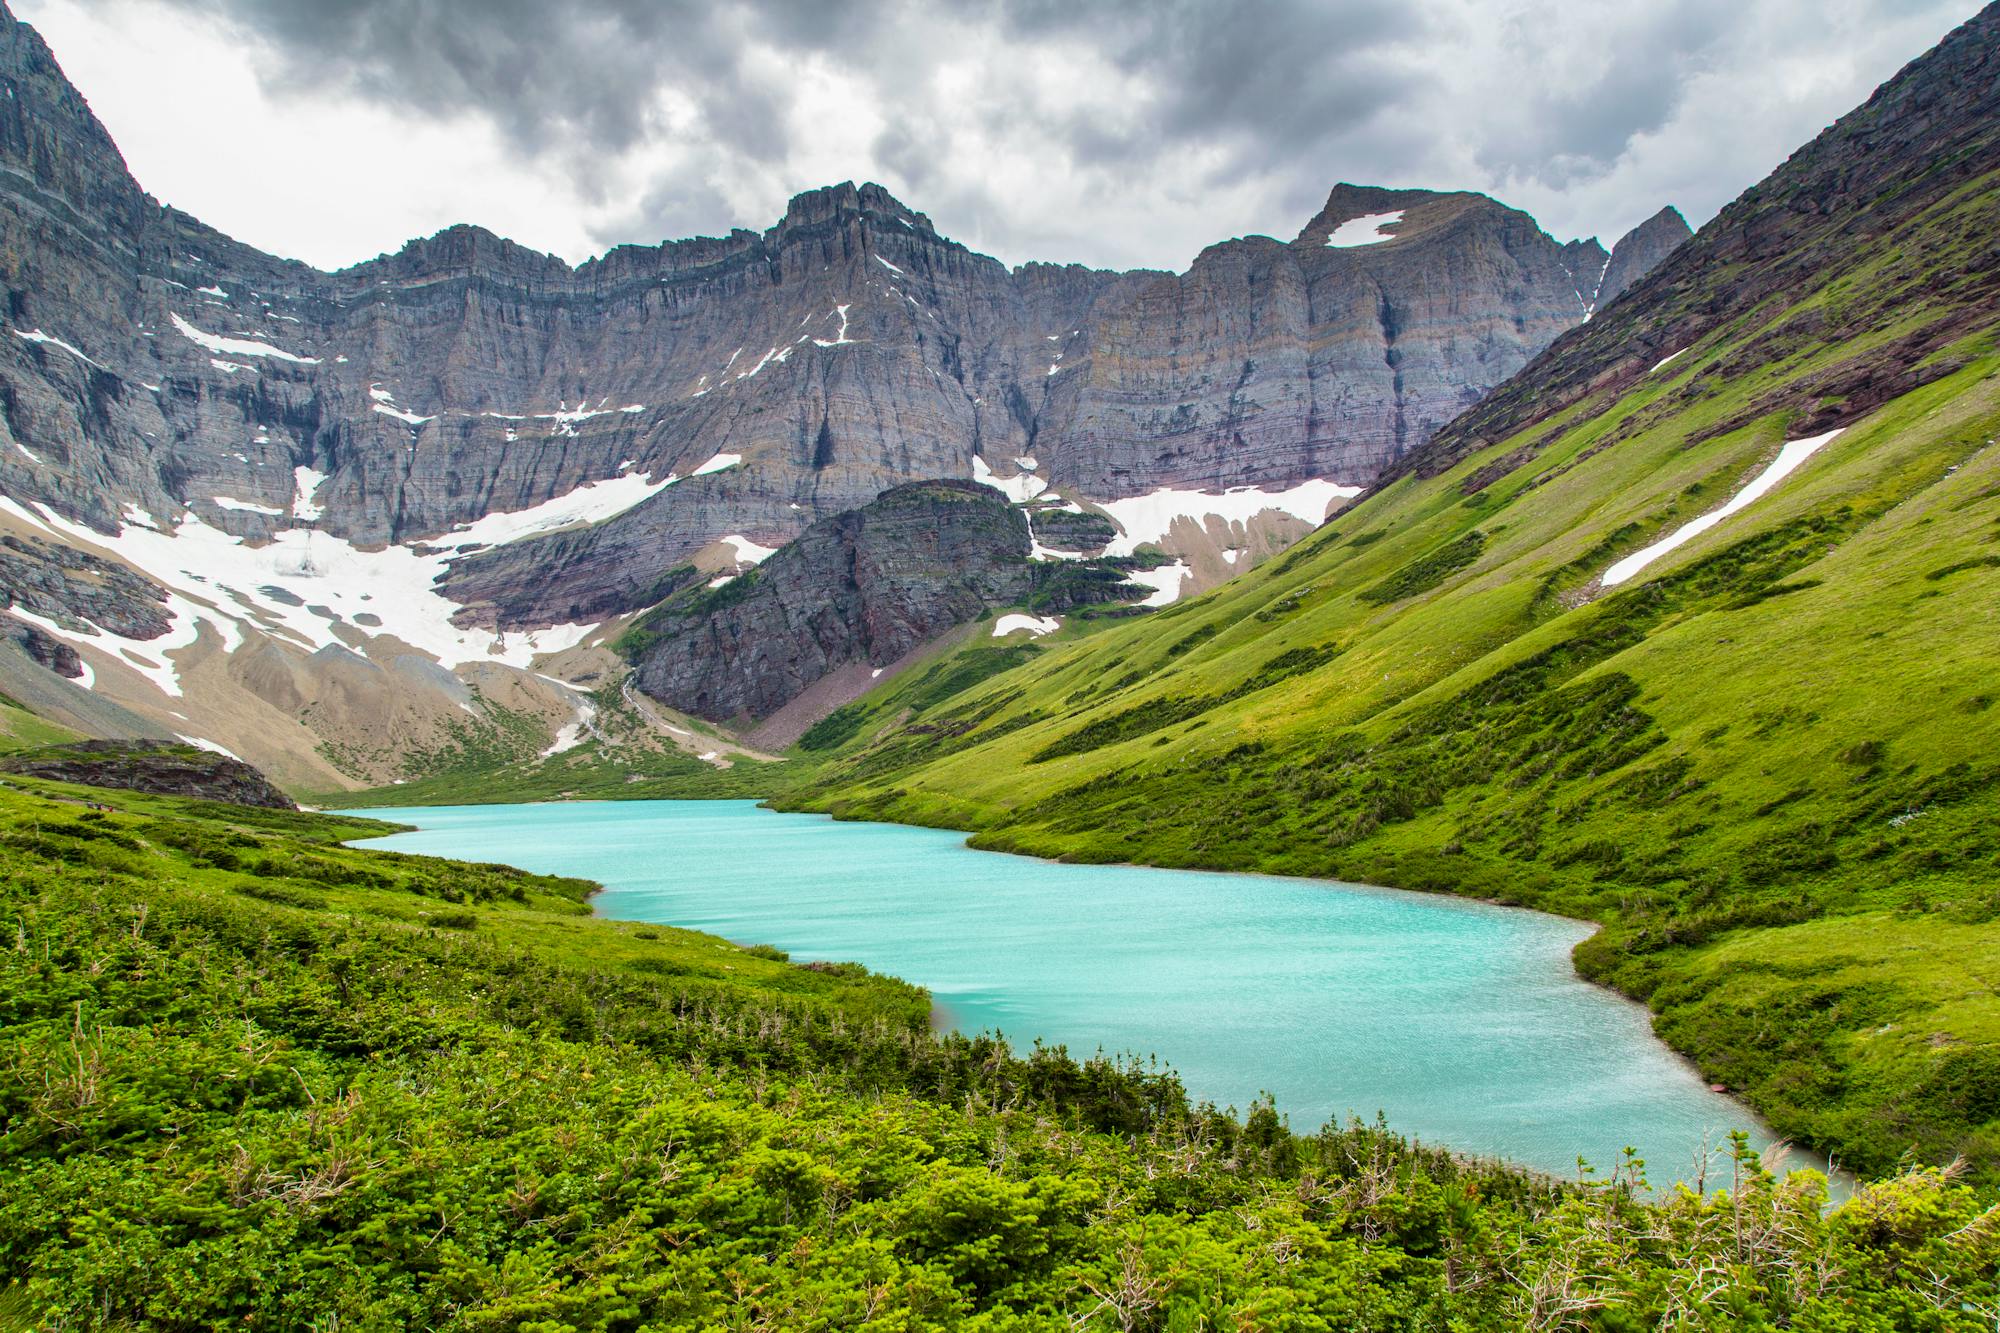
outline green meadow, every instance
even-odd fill
[[[382,824],[10,779],[0,793],[0,1328],[1055,1329],[1494,1329],[1617,1326],[1984,1329],[1999,1299],[1995,1213],[1955,1169],[1914,1168],[1829,1211],[1815,1173],[1774,1180],[1741,1144],[1701,1193],[1650,1196],[1638,1161],[1568,1184],[1406,1143],[1383,1126],[1353,1124],[1297,1133],[1267,1104],[1239,1117],[1188,1104],[1171,1072],[931,1031],[923,992],[848,964],[793,965],[777,950],[587,916],[588,883],[342,845]]]

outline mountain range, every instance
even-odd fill
[[[9,600],[0,669],[12,721],[108,738],[177,736],[252,759],[289,789],[357,800],[747,793],[810,809],[970,828],[984,845],[1045,855],[1268,870],[1480,892],[1605,922],[1579,964],[1658,1007],[1660,1031],[1788,1131],[1873,1169],[1909,1146],[1990,1159],[1993,1115],[1954,1090],[1988,1084],[1990,1007],[1954,998],[1982,983],[1947,964],[1913,975],[1898,952],[1953,929],[1984,949],[1992,917],[1994,574],[2000,121],[1989,10],[1794,155],[1691,238],[1667,210],[1614,247],[1556,243],[1524,215],[1479,196],[1339,186],[1296,239],[1225,241],[1180,275],[1001,266],[955,245],[874,185],[802,194],[770,232],[618,250],[578,269],[463,227],[335,275],[259,255],[144,197],[30,28],[9,27],[0,249],[9,313],[0,358],[0,582]],[[1761,1044],[1759,1013],[1827,1016],[1790,1047]],[[1894,991],[1899,1022],[1882,1030],[1868,996]],[[1788,961],[1769,975],[1739,966],[1745,947]]]
[[[1149,513],[1143,543],[1174,559],[1167,597],[1211,585],[1307,531],[1686,238],[1680,215],[1666,209],[1607,252],[1594,241],[1557,243],[1526,215],[1483,196],[1340,186],[1290,242],[1255,236],[1210,246],[1183,275],[1030,264],[1011,270],[950,240],[879,186],[847,184],[800,194],[770,230],[617,249],[577,267],[464,225],[332,274],[258,252],[147,196],[33,28],[5,16],[0,35],[0,270],[7,334],[0,345],[0,464],[9,599],[31,630],[81,652],[97,694],[160,727],[239,750],[296,787],[330,789],[410,775],[409,752],[459,745],[492,704],[550,740],[573,712],[571,693],[529,670],[588,685],[623,668],[599,654],[563,661],[685,586],[747,571],[767,552],[905,482],[977,478],[1050,512]],[[136,568],[108,574],[117,611],[58,594],[53,569],[78,557]],[[69,719],[98,731],[134,724],[72,699]],[[732,721],[677,694],[662,702]]]

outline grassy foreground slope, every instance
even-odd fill
[[[1321,875],[1496,897],[1604,922],[1577,957],[1585,972],[1651,1003],[1660,1033],[1792,1134],[1869,1174],[1964,1155],[1987,1180],[2000,1172],[2000,453],[2000,11],[1988,10],[1735,204],[1651,276],[1445,432],[1398,477],[1280,559],[1199,600],[1071,644],[928,701],[906,683],[834,715],[815,738],[827,760],[788,805],[977,829],[976,845],[1055,856]],[[1793,440],[1843,431],[1766,496],[1612,588],[1601,581],[1612,564],[1726,502]]]
[[[0,785],[0,1277],[0,1328],[1057,1329],[1989,1328],[2000,1303],[2000,1216],[1951,1173],[1925,1168],[1872,1187],[1829,1215],[1816,1175],[1773,1181],[1746,1151],[1724,1167],[1726,1191],[1646,1202],[1629,1165],[1598,1184],[1566,1187],[1413,1147],[1372,1126],[1293,1136],[1267,1106],[1240,1121],[1186,1105],[1171,1075],[928,1032],[922,993],[851,967],[802,967],[710,937],[581,916],[585,884],[512,870],[346,848],[362,822],[16,779]]]

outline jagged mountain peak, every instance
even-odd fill
[[[1527,214],[1477,192],[1383,187],[1341,182],[1331,189],[1326,203],[1296,236],[1294,246],[1357,249],[1409,240],[1439,229],[1470,220],[1496,222],[1532,220]]]
[[[340,270],[336,276],[362,279],[393,274],[536,270],[547,276],[567,275],[573,270],[560,256],[537,251],[476,224],[457,223],[427,237],[412,238],[397,250]]]
[[[772,230],[772,234],[857,217],[867,222],[901,228],[929,238],[938,236],[929,217],[901,203],[885,186],[869,181],[860,185],[848,181],[801,192],[792,197],[781,220]]]
[[[1371,218],[1386,219],[1379,239],[1386,241],[1405,238],[1408,210],[1444,197],[1428,190],[1390,188],[1341,182],[1332,188],[1325,204],[1294,238],[1293,244],[1300,246],[1327,245],[1334,234],[1343,226]]]
[[[1668,205],[1629,231],[1613,246],[1595,297],[1594,306],[1603,309],[1692,236],[1693,232],[1678,209]]]

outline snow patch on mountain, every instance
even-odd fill
[[[992,632],[993,637],[1003,637],[1023,630],[1036,637],[1052,633],[1060,628],[1062,622],[1056,617],[1037,617],[1021,613],[1009,613],[998,618]]]
[[[642,473],[625,473],[608,479],[583,484],[575,490],[521,510],[490,512],[474,522],[453,529],[449,535],[422,544],[460,551],[473,546],[497,545],[575,525],[601,522],[621,514],[658,495],[681,479],[673,473],[655,482]]]
[[[328,475],[306,466],[294,468],[295,496],[291,511],[294,518],[306,522],[315,522],[324,516],[324,506],[316,502],[314,497],[328,479]]]
[[[53,346],[75,357],[96,368],[105,369],[102,365],[68,342],[48,334],[38,328],[31,330],[10,329],[15,337],[37,344]]]
[[[983,457],[974,454],[971,463],[974,481],[1000,491],[1017,504],[1032,500],[1048,489],[1048,482],[1037,476],[1027,473],[1003,478],[996,475]]]
[[[856,341],[848,337],[848,316],[849,304],[842,304],[837,306],[833,314],[839,318],[839,330],[833,340],[813,339],[814,345],[825,348],[849,344]]]
[[[1602,587],[1612,587],[1627,581],[1655,560],[1742,510],[1773,488],[1812,455],[1842,433],[1842,427],[1821,435],[1786,443],[1769,466],[1720,508],[1690,521],[1659,541],[1613,564],[1601,578]]]
[[[1329,234],[1325,244],[1332,248],[1352,248],[1380,243],[1396,238],[1388,229],[1400,223],[1404,216],[1404,209],[1376,214],[1365,215],[1342,223]]]
[[[222,496],[212,497],[212,503],[225,510],[256,513],[267,516],[281,517],[290,511],[273,506]]]
[[[1141,545],[1163,541],[1176,521],[1186,519],[1203,526],[1212,517],[1231,524],[1244,523],[1266,511],[1275,510],[1316,526],[1323,521],[1334,501],[1359,495],[1363,488],[1324,480],[1309,480],[1282,491],[1269,491],[1255,487],[1235,487],[1218,494],[1164,488],[1144,495],[1100,503],[1099,507],[1120,527],[1120,535],[1109,544],[1105,553],[1112,556],[1130,555]]]
[[[774,554],[778,548],[763,546],[743,536],[733,534],[723,536],[719,540],[733,549],[738,563],[759,564]]]
[[[300,364],[319,364],[320,358],[294,354],[260,340],[213,334],[199,329],[177,313],[172,313],[171,318],[176,329],[185,337],[211,353],[270,358]]]
[[[1128,572],[1125,576],[1127,580],[1153,589],[1152,593],[1137,605],[1148,607],[1162,607],[1175,602],[1181,595],[1191,571],[1190,566],[1181,560],[1149,570]]]

